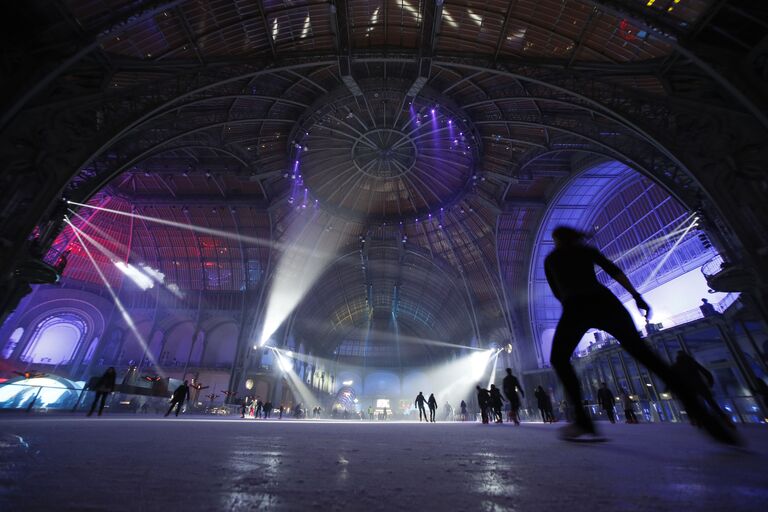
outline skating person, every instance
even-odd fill
[[[272,403],[268,401],[263,406],[263,417],[264,419],[268,419],[270,417],[273,407]]]
[[[490,399],[490,394],[488,390],[483,388],[479,385],[476,386],[478,404],[481,414],[481,419],[483,424],[489,424],[489,419],[488,410]]]
[[[609,420],[613,424],[615,424],[615,418],[614,407],[615,401],[612,393],[605,382],[602,382],[597,394],[598,404],[605,412]]]
[[[466,403],[463,399],[460,403],[460,411],[461,421],[467,421],[468,416],[467,405]]]
[[[493,384],[491,384],[490,389],[490,397],[489,404],[491,409],[493,413],[493,418],[496,423],[503,423],[502,409],[503,405],[503,399],[500,390]]]
[[[454,411],[450,403],[446,403],[445,406],[445,410],[444,419],[447,421],[453,421]]]
[[[100,402],[98,412],[98,416],[101,416],[104,408],[106,399],[110,393],[114,392],[116,380],[116,371],[114,367],[109,367],[94,385],[95,396],[87,416],[91,416],[96,408],[98,402]]]
[[[368,414],[369,421],[373,421],[374,419],[374,410],[372,406],[369,406],[367,410]]]
[[[571,228],[562,226],[555,229],[552,234],[556,248],[546,257],[544,266],[547,280],[556,298],[561,302],[563,309],[553,340],[550,361],[565,389],[570,402],[576,404],[583,403],[578,379],[570,362],[571,355],[588,329],[595,328],[603,330],[614,336],[625,350],[649,370],[659,376],[682,401],[687,412],[702,423],[712,436],[722,442],[732,444],[740,444],[739,438],[723,420],[707,412],[693,390],[654,353],[643,343],[628,312],[617,298],[604,286],[599,283],[595,274],[595,264],[599,266],[630,293],[635,300],[638,309],[643,310],[648,319],[650,308],[622,271],[596,249],[584,244],[584,234]],[[579,440],[596,434],[594,424],[581,408],[576,407],[576,422],[561,430],[561,438],[569,440]]]
[[[254,414],[255,419],[259,419],[261,416],[262,411],[263,407],[263,403],[260,398],[261,397],[257,397],[256,404],[256,406]]]
[[[435,418],[437,406],[437,403],[434,394],[430,394],[430,395],[427,402],[429,410],[429,421],[431,422],[435,422]]]
[[[423,416],[423,421],[429,421],[427,413],[425,407],[427,401],[422,392],[420,391],[417,396],[414,403],[415,407],[417,407],[419,411],[419,418],[421,423]]]
[[[185,398],[188,402],[190,393],[189,392],[188,381],[185,380],[173,393],[171,400],[170,406],[168,410],[165,414],[165,417],[169,416],[174,407],[176,407],[175,415],[178,417]]]
[[[515,425],[520,426],[519,415],[519,411],[521,404],[520,398],[517,393],[518,389],[524,398],[525,395],[521,385],[516,377],[512,373],[511,367],[506,369],[507,374],[503,381],[503,390],[510,404],[510,421],[513,421]]]
[[[550,423],[554,421],[552,410],[552,405],[551,400],[548,394],[542,386],[538,386],[535,391],[534,395],[537,400],[537,406],[540,411],[541,416],[544,423]]]
[[[634,424],[639,423],[633,409],[635,404],[626,390],[627,389],[621,389],[620,396],[625,416],[625,419],[628,424]]]
[[[676,359],[672,367],[699,395],[714,413],[727,420],[727,415],[720,407],[713,396],[712,389],[715,383],[712,373],[699,363],[692,356],[681,350],[677,352]]]

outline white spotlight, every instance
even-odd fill
[[[113,261],[114,265],[124,274],[143,290],[146,290],[154,287],[154,280],[132,265],[121,261]]]

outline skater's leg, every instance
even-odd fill
[[[571,364],[570,359],[573,352],[589,326],[587,319],[583,318],[579,310],[565,306],[553,338],[550,362],[562,383],[569,402],[575,404],[582,404],[582,398],[578,378]],[[595,431],[591,420],[582,407],[576,407],[576,416],[575,421],[579,426],[588,431]]]

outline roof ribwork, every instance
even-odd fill
[[[543,210],[560,186],[587,157],[614,160],[650,176],[683,202],[694,203],[701,193],[700,183],[674,150],[693,143],[675,124],[684,115],[700,115],[708,109],[733,109],[741,117],[747,109],[711,95],[706,106],[671,96],[663,72],[680,54],[680,39],[702,28],[712,7],[708,1],[563,0],[447,1],[436,4],[423,0],[263,0],[165,1],[135,2],[97,0],[68,2],[57,38],[74,31],[90,42],[20,99],[10,116],[22,129],[36,134],[40,118],[51,114],[50,136],[37,139],[74,151],[58,151],[55,163],[43,158],[39,168],[60,173],[54,182],[72,198],[99,204],[106,200],[150,216],[289,243],[297,231],[314,233],[316,247],[343,255],[362,241],[390,248],[366,254],[372,265],[350,259],[336,265],[320,280],[330,292],[320,303],[311,298],[299,309],[315,322],[338,317],[319,337],[329,347],[344,340],[342,326],[362,327],[379,305],[398,303],[409,332],[452,340],[510,338],[528,274],[527,262]],[[158,264],[194,290],[229,291],[269,285],[270,251],[263,247],[247,247],[230,239],[208,242],[196,234],[174,235],[170,227],[133,225],[133,251],[138,258]],[[414,254],[426,255],[452,269],[451,301],[422,291],[442,288],[433,271],[408,263]],[[217,275],[216,280],[192,278],[192,274]],[[370,296],[366,280],[382,295]],[[66,126],[79,128],[63,137]],[[456,324],[462,310],[467,320]]]

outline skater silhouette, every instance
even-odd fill
[[[421,422],[423,416],[423,421],[429,421],[427,413],[425,407],[426,400],[421,391],[420,391],[417,396],[414,403],[417,408],[418,408],[420,421]]]
[[[91,417],[99,401],[100,401],[98,412],[98,416],[101,416],[104,408],[106,399],[110,393],[114,392],[116,380],[116,371],[114,367],[109,367],[96,383],[93,389],[94,389],[96,393],[92,404],[90,410],[87,415]]]
[[[506,371],[507,375],[503,380],[503,390],[510,404],[510,420],[514,422],[518,426],[520,425],[519,416],[519,409],[521,405],[520,398],[518,395],[517,390],[519,389],[523,397],[525,396],[518,380],[512,373],[511,368],[507,368]]]
[[[430,394],[428,401],[428,405],[430,418],[430,422],[435,422],[435,416],[437,407],[437,403],[434,394]]]
[[[595,265],[599,266],[631,294],[639,310],[644,311],[646,318],[650,318],[650,308],[623,272],[618,267],[595,248],[584,244],[584,233],[561,225],[551,232],[556,247],[545,259],[545,275],[554,295],[562,303],[562,313],[553,338],[550,362],[563,384],[569,401],[575,405],[583,402],[578,379],[570,361],[571,355],[588,329],[595,328],[603,330],[614,336],[624,349],[651,372],[656,374],[681,400],[686,411],[716,439],[721,442],[736,445],[741,444],[739,437],[721,418],[707,412],[696,393],[677,374],[643,343],[628,312],[617,298],[604,286],[598,282],[595,272]],[[581,407],[575,407],[576,421],[560,431],[561,438],[568,440],[598,440],[593,422]]]
[[[490,389],[490,406],[492,410],[495,423],[503,423],[502,410],[502,405],[503,399],[500,390],[493,384],[491,384]]]
[[[676,355],[676,359],[672,366],[673,369],[678,372],[689,385],[693,387],[712,412],[724,418],[729,417],[720,407],[714,397],[712,392],[715,382],[713,374],[691,356],[680,349]]]
[[[608,388],[606,383],[602,382],[597,394],[598,402],[601,408],[605,411],[608,418],[611,423],[615,423],[614,404],[614,397],[612,393]]]
[[[171,400],[170,406],[168,410],[165,415],[166,417],[170,415],[171,411],[176,407],[175,415],[178,417],[185,398],[188,402],[190,393],[189,392],[188,381],[185,380],[173,393]]]
[[[490,395],[488,390],[483,388],[479,385],[476,386],[477,392],[477,396],[479,408],[480,408],[482,423],[486,424],[489,423],[488,409],[490,400]]]
[[[537,400],[537,406],[539,409],[544,423],[552,423],[554,419],[552,411],[552,404],[549,395],[542,386],[538,386],[535,391],[534,394]]]

